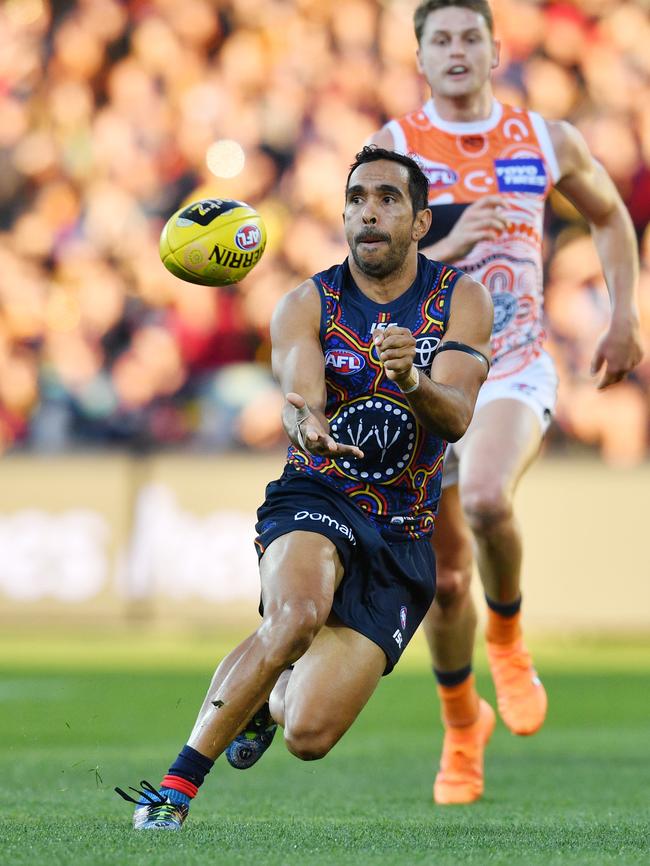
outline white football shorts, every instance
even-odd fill
[[[488,379],[482,386],[479,392],[474,412],[474,418],[482,407],[496,400],[506,399],[520,401],[531,408],[539,421],[542,435],[545,434],[552,420],[557,400],[558,377],[553,360],[545,351],[540,356],[523,369],[509,376],[493,380]],[[454,446],[459,443],[453,443],[448,446],[445,456],[442,485],[443,489],[458,483],[458,457]]]

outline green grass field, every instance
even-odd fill
[[[435,808],[431,801],[431,788],[441,737],[437,703],[422,646],[418,639],[397,671],[385,680],[354,727],[323,762],[301,763],[285,751],[280,736],[262,762],[248,772],[236,772],[220,759],[194,805],[182,833],[134,833],[130,828],[131,808],[112,792],[116,784],[124,787],[145,778],[156,784],[186,739],[214,663],[227,648],[223,642],[198,637],[173,643],[159,638],[96,635],[64,636],[0,635],[0,862],[4,864],[148,864],[247,864],[311,866],[449,864],[545,864],[650,864],[650,658],[643,644],[592,640],[533,643],[537,662],[549,692],[550,712],[545,728],[534,738],[514,738],[499,724],[487,754],[485,799],[469,807]],[[478,681],[492,701],[493,691],[479,657]]]

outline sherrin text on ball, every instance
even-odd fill
[[[260,214],[246,202],[216,198],[199,200],[182,208],[171,216],[164,227],[160,239],[160,256],[165,267],[176,276],[186,281],[205,285],[224,286],[239,282],[248,274],[261,258],[266,244],[266,229]]]

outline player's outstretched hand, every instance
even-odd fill
[[[500,233],[506,229],[507,225],[505,215],[503,199],[498,195],[486,195],[469,205],[462,213],[449,234],[444,238],[445,250],[444,260],[451,262],[458,261],[468,254],[479,241],[494,241]]]
[[[303,450],[319,456],[337,456],[348,455],[359,458],[364,458],[364,453],[358,447],[337,442],[321,422],[316,415],[312,413],[303,397],[296,393],[290,391],[286,396],[286,400],[296,411],[295,427],[296,433],[295,438]]]
[[[609,329],[598,341],[591,365],[591,374],[595,375],[604,367],[604,373],[597,387],[601,390],[620,381],[641,361],[642,351],[638,323],[623,328],[613,323]]]

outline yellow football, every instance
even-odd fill
[[[216,286],[222,286],[239,282],[248,274],[261,258],[266,244],[266,230],[263,220],[256,210],[244,202],[217,198],[200,200],[182,208],[170,217],[163,229],[160,239],[160,257],[166,268],[177,277],[193,283]]]

